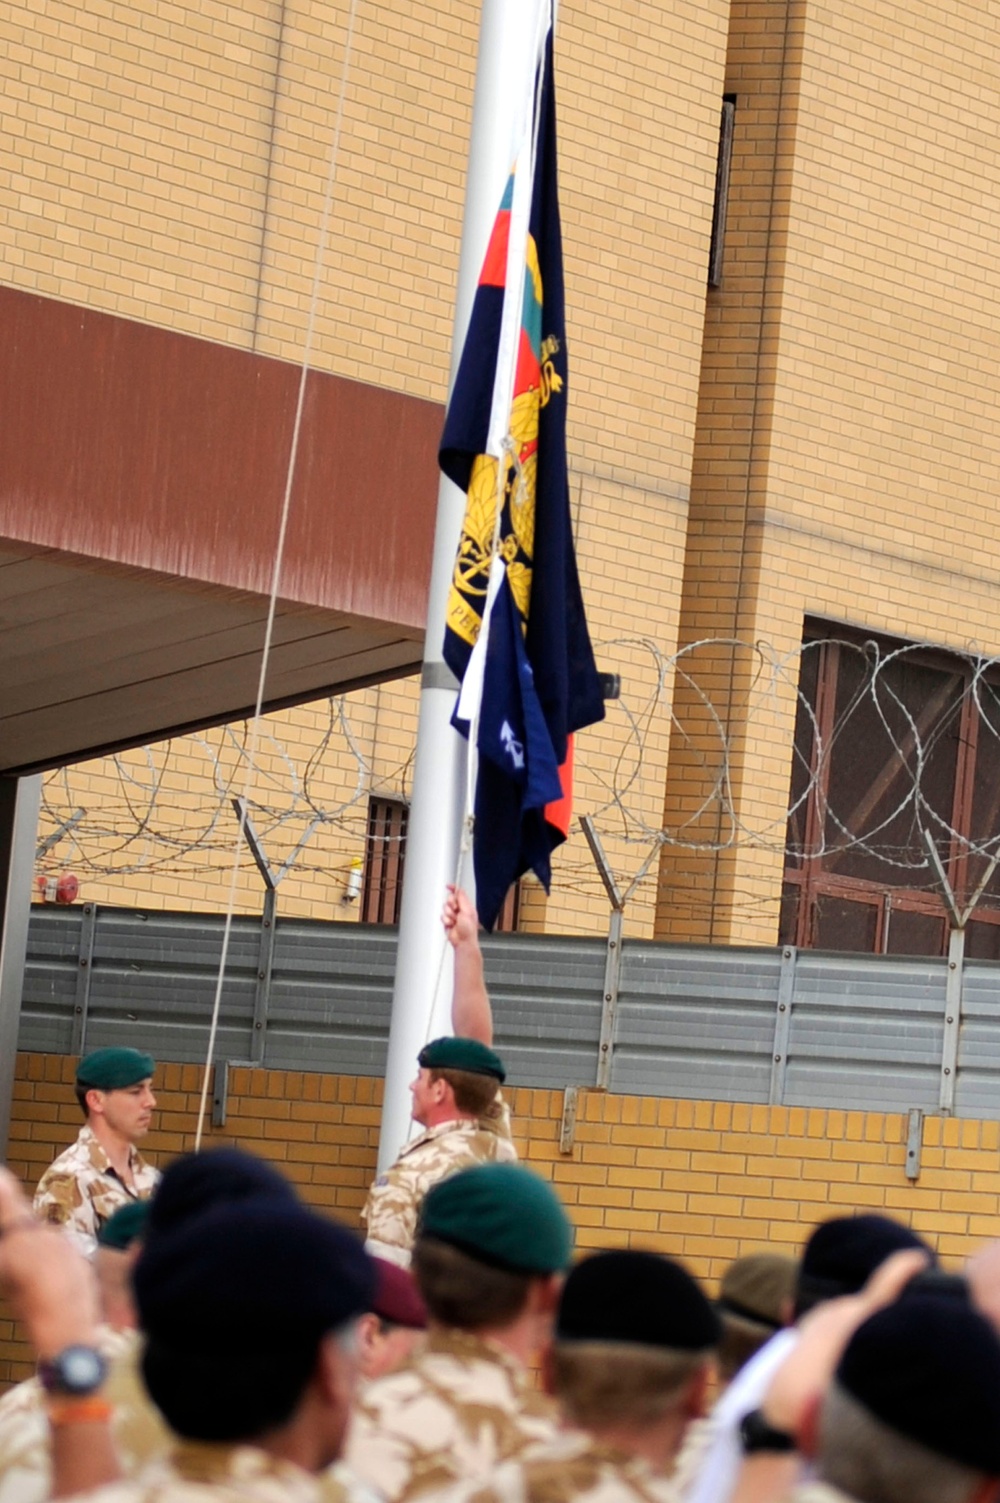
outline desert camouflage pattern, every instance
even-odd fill
[[[58,1157],[41,1178],[34,1198],[33,1209],[40,1219],[61,1226],[88,1258],[96,1252],[98,1231],[116,1211],[134,1199],[146,1199],[151,1196],[160,1178],[159,1172],[144,1161],[135,1149],[131,1148],[130,1165],[136,1192],[128,1188],[113,1169],[104,1150],[89,1125],[84,1125],[74,1143]]]
[[[176,1443],[147,1396],[139,1371],[140,1341],[138,1334],[101,1327],[97,1341],[110,1366],[105,1392],[114,1409],[112,1424],[116,1447],[125,1472],[131,1474],[154,1457],[162,1455]],[[36,1377],[16,1386],[0,1399],[0,1503],[42,1503],[50,1497],[51,1481],[50,1433],[46,1415],[44,1390]]]
[[[461,1482],[479,1482],[502,1463],[517,1456],[534,1443],[554,1438],[558,1419],[552,1402],[532,1388],[527,1372],[510,1355],[468,1332],[431,1332],[424,1347],[395,1372],[368,1384],[357,1402],[346,1448],[346,1461],[357,1476],[391,1503],[401,1503]]]
[[[646,1462],[579,1431],[563,1431],[550,1440],[529,1448],[519,1457],[502,1465],[485,1480],[450,1489],[446,1496],[447,1503],[678,1503],[679,1495],[671,1479],[657,1475]]]
[[[268,1456],[265,1452],[250,1446],[233,1446],[185,1442],[176,1445],[170,1455],[150,1464],[136,1477],[99,1488],[85,1495],[89,1503],[348,1503],[348,1496],[341,1484],[311,1476],[297,1466]]]
[[[362,1215],[368,1251],[404,1267],[409,1267],[420,1206],[429,1189],[438,1182],[466,1168],[485,1162],[515,1162],[518,1156],[512,1140],[509,1107],[499,1096],[493,1115],[438,1124],[404,1146],[392,1167],[378,1177],[370,1189]]]

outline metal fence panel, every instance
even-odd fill
[[[612,1062],[611,1087],[614,1091],[713,1100],[767,1101],[780,969],[780,953],[761,949],[717,949],[632,942],[624,945],[616,1047]]]
[[[885,1110],[940,1109],[947,961],[626,941],[622,948],[611,1088],[621,1093]],[[22,1049],[72,1053],[85,1021],[87,1048],[127,1041],[169,1060],[204,1060],[223,930],[221,915],[140,912],[83,907],[33,909],[20,1036]],[[252,1059],[257,1039],[262,1062],[270,1067],[372,1075],[384,1072],[396,945],[394,929],[277,918],[268,978],[260,919],[243,916],[232,927],[216,1058]],[[504,934],[483,939],[486,974],[494,1004],[497,1038],[513,1084],[552,1088],[595,1083],[601,1028],[607,948],[604,939]],[[961,1115],[1000,1118],[1000,965],[974,961],[966,965],[954,1108]]]
[[[957,1115],[990,1118],[1000,1116],[1000,967],[983,962],[968,962],[964,965],[962,1014],[956,1076],[955,1110]]]
[[[882,1110],[937,1107],[940,1081],[946,973],[943,961],[799,951],[784,1099],[787,1104]]]

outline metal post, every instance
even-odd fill
[[[628,893],[623,897],[616,881],[594,823],[590,815],[581,818],[581,825],[611,905],[609,920],[602,1004],[602,1015],[595,1085],[600,1089],[608,1089],[614,1048],[621,966],[624,907]]]
[[[257,975],[255,990],[253,1026],[251,1041],[251,1061],[256,1065],[261,1065],[264,1059],[269,1008],[275,934],[276,902],[276,889],[269,886],[265,892],[262,916]]]
[[[939,1104],[942,1113],[949,1114],[953,1111],[957,1069],[962,1003],[965,939],[965,928],[952,928],[950,933],[946,987],[946,996]]]
[[[250,817],[246,800],[241,797],[233,797],[232,804],[265,887],[258,957],[250,1054],[251,1062],[256,1065],[262,1064],[265,1052],[276,922],[276,889],[284,869],[276,878],[262,843]],[[213,1102],[213,1113],[217,1109]]]
[[[41,795],[41,774],[17,779],[0,776],[0,1159],[6,1158],[30,915],[31,892]]]
[[[428,607],[412,800],[410,811],[378,1163],[380,1171],[391,1164],[411,1129],[409,1087],[418,1052],[428,1038],[449,1030],[453,971],[439,923],[446,884],[456,880],[466,788],[466,743],[450,725],[458,688],[442,657],[446,607],[465,508],[465,495],[444,477],[440,482]],[[538,0],[483,0],[452,343],[451,386],[456,374],[481,267],[503,190],[516,154],[526,86],[529,107],[534,80],[524,72],[525,39],[537,32]]]
[[[797,953],[796,947],[785,947],[782,952],[778,997],[776,1007],[769,1095],[769,1104],[776,1105],[783,1104],[790,1035]]]
[[[613,908],[609,919],[600,1040],[595,1083],[598,1089],[608,1089],[614,1048],[621,965],[623,914],[622,908]]]
[[[81,1056],[85,1053],[93,963],[93,956],[97,914],[97,904],[83,904],[78,953],[78,966],[71,1038],[71,1053]]]

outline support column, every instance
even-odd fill
[[[6,1158],[24,976],[38,820],[41,797],[41,774],[19,778],[0,777],[0,1161]]]

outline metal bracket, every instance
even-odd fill
[[[216,1061],[214,1068],[212,1111],[212,1125],[216,1127],[225,1126],[228,1098],[230,1061]]]
[[[941,1112],[948,1115],[953,1111],[957,1071],[963,988],[965,928],[953,928],[950,933],[949,944],[939,1103]]]
[[[276,891],[274,887],[266,887],[263,907],[254,1000],[253,1024],[250,1049],[250,1061],[257,1066],[263,1063],[264,1058],[269,1008],[273,959],[275,939]]]
[[[906,1178],[915,1182],[919,1177],[923,1131],[924,1113],[920,1108],[909,1110],[905,1166]]]
[[[560,1127],[559,1149],[561,1153],[568,1154],[572,1152],[574,1143],[579,1090],[578,1086],[569,1086],[564,1089],[563,1102],[563,1109]]]
[[[769,1104],[778,1105],[783,1104],[790,1035],[797,954],[797,947],[785,947],[782,951],[778,996],[776,1007],[772,1052]]]
[[[70,1052],[77,1055],[85,1054],[88,1021],[94,946],[98,904],[89,903],[83,905],[81,912],[81,925],[78,954],[78,964],[71,1034]]]

